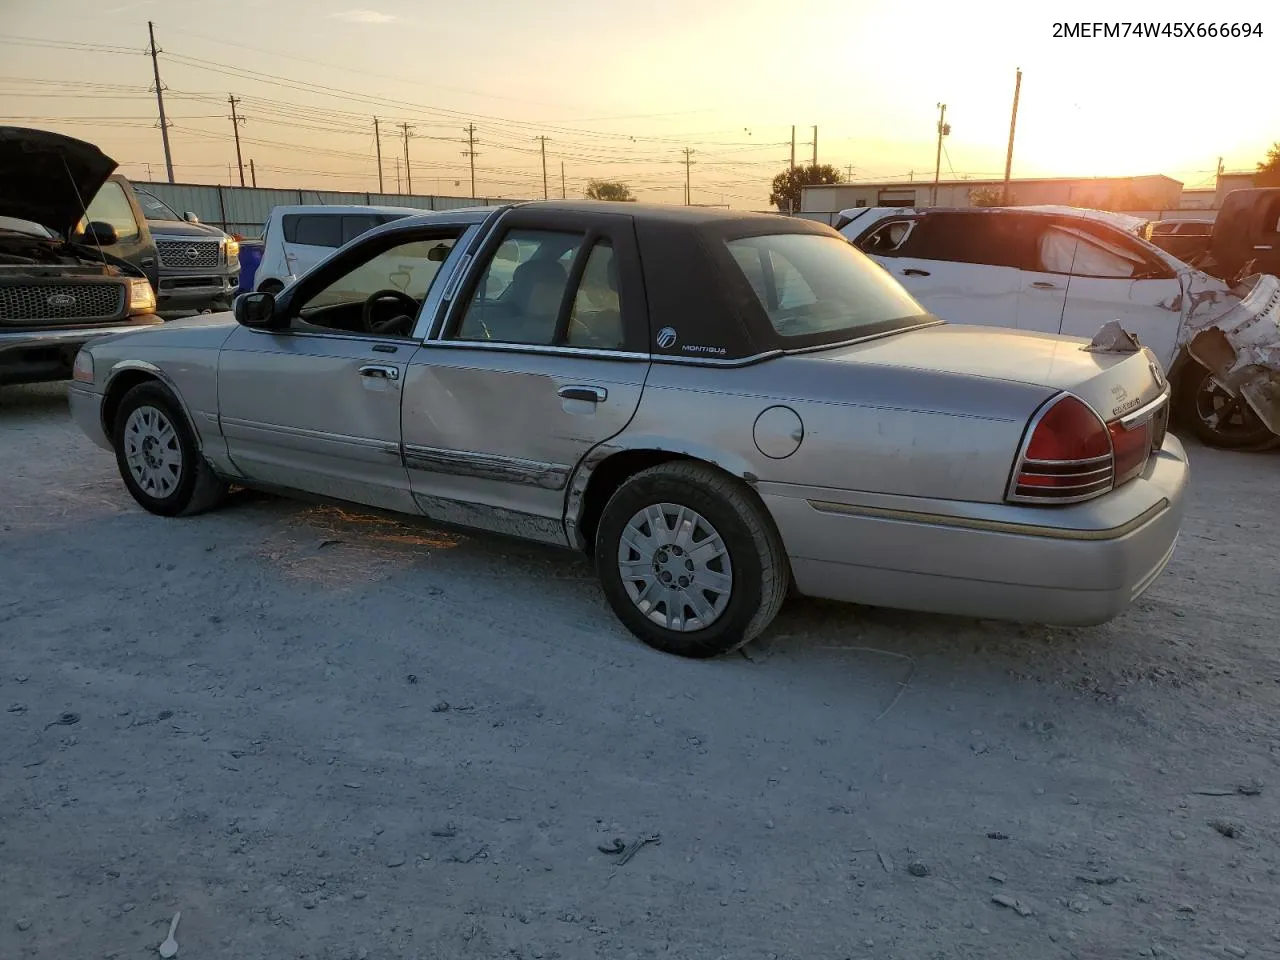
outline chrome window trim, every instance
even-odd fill
[[[1159,396],[1147,404],[1128,414],[1118,418],[1122,426],[1127,430],[1143,424],[1156,416],[1159,412],[1162,405],[1168,402],[1171,396],[1171,387],[1166,386]]]

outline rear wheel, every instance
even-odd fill
[[[1241,449],[1268,444],[1275,436],[1243,399],[1232,396],[1218,384],[1209,370],[1198,364],[1190,365],[1180,386],[1178,402],[1180,418],[1195,437],[1207,445],[1228,449]]]
[[[686,657],[707,658],[730,652],[758,636],[772,621],[788,591],[789,572],[784,549],[770,518],[748,488],[721,472],[701,463],[673,462],[643,470],[625,482],[607,503],[598,525],[595,549],[596,566],[605,594],[618,617],[640,639],[659,650]]]
[[[163,516],[190,515],[210,509],[223,500],[229,486],[216,475],[200,453],[180,407],[170,391],[160,383],[152,381],[133,386],[121,400],[114,423],[113,440],[118,467],[127,488],[136,501],[150,512]]]

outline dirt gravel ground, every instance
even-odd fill
[[[127,497],[112,460],[71,425],[61,385],[0,390],[0,958],[152,958],[178,910],[180,958],[795,958],[985,958],[1272,957],[1280,955],[1280,602],[1276,594],[1276,493],[1280,456],[1193,450],[1193,501],[1172,567],[1130,613],[1099,629],[1057,630],[803,602],[790,603],[765,639],[734,658],[690,663],[651,652],[618,627],[582,560],[548,550],[249,494],[210,516],[174,521],[147,516]],[[626,858],[598,848],[659,836]]]

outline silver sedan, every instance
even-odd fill
[[[944,323],[928,313],[886,273],[826,226],[793,219],[638,204],[550,202],[397,219],[344,247],[282,292],[242,295],[234,311],[96,341],[76,358],[72,410],[85,433],[117,456],[123,482],[143,508],[170,517],[208,510],[235,484],[360,504],[564,546],[591,554],[608,600],[626,627],[655,648],[696,658],[725,653],[763,632],[789,592],[859,603],[985,617],[1077,624],[1101,623],[1123,611],[1165,569],[1178,535],[1189,466],[1180,443],[1167,432],[1169,389],[1158,360],[1116,328],[1093,341]]]

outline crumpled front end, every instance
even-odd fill
[[[1217,383],[1229,393],[1244,400],[1274,434],[1280,435],[1280,278],[1268,275],[1252,275],[1229,291],[1215,289],[1189,295],[1190,309],[1181,329],[1179,345],[1185,344],[1190,355],[1212,372]]]

